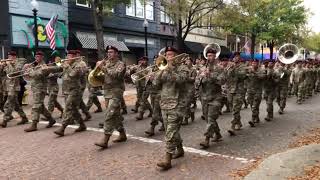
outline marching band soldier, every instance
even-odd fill
[[[47,109],[44,104],[44,100],[47,92],[47,79],[49,74],[59,72],[54,68],[56,67],[50,67],[45,65],[44,58],[44,54],[42,51],[38,51],[35,56],[35,61],[36,65],[34,67],[34,63],[24,65],[24,69],[29,73],[26,77],[31,78],[31,88],[33,95],[33,104],[31,113],[31,117],[32,123],[30,127],[25,129],[24,131],[27,132],[37,131],[37,125],[39,121],[40,115],[41,113],[49,122],[49,124],[45,127],[47,128],[51,128],[56,122],[52,117],[50,113]]]
[[[14,109],[17,113],[18,113],[21,118],[21,121],[16,125],[21,125],[27,123],[28,119],[19,102],[18,101],[18,94],[20,90],[20,83],[19,78],[6,78],[5,85],[6,83],[6,90],[7,98],[4,105],[4,110],[3,121],[0,125],[4,128],[7,127],[7,123],[11,120],[13,119],[12,113]],[[22,67],[22,64],[19,64],[16,53],[17,52],[11,51],[9,52],[8,53],[8,58],[13,60],[11,61],[13,62],[8,62],[5,64],[1,63],[1,72],[3,73],[7,73],[7,74],[15,72],[20,71]]]
[[[74,132],[81,132],[86,130],[86,127],[79,111],[80,102],[83,98],[80,98],[82,94],[81,85],[81,77],[83,77],[87,69],[82,65],[81,61],[81,57],[77,56],[77,50],[69,50],[67,54],[68,60],[62,63],[62,66],[56,68],[60,71],[63,71],[62,77],[63,83],[62,85],[64,90],[65,100],[65,107],[62,119],[62,126],[57,130],[53,132],[59,136],[64,136],[64,132],[67,126],[73,122],[74,120],[78,122],[79,126]]]
[[[284,113],[284,109],[286,106],[286,102],[288,93],[289,81],[290,76],[290,72],[286,67],[284,63],[278,62],[277,65],[276,69],[275,69],[278,74],[280,74],[280,77],[278,85],[279,85],[277,91],[277,102],[279,106],[279,110],[278,112],[279,114],[283,114]]]
[[[184,68],[186,67],[174,62],[174,58],[177,53],[176,49],[172,47],[166,47],[165,52],[168,67],[157,74],[155,78],[155,85],[161,90],[160,92],[161,98],[160,102],[160,106],[165,127],[165,131],[166,153],[165,158],[156,165],[163,170],[167,170],[171,168],[171,160],[176,158],[183,157],[184,153],[181,136],[179,132],[181,124],[183,117],[184,109],[186,104],[185,99],[185,94],[183,94],[183,91],[187,76],[188,70]]]
[[[127,138],[123,124],[124,119],[120,111],[121,109],[121,98],[123,98],[123,93],[125,88],[124,81],[125,74],[126,70],[126,65],[120,61],[117,47],[109,46],[106,49],[107,53],[108,61],[98,61],[96,66],[104,72],[105,76],[103,89],[104,89],[105,102],[106,106],[106,115],[104,125],[104,135],[103,139],[99,142],[95,143],[95,145],[104,148],[108,148],[108,142],[114,130],[116,130],[120,133],[117,139],[113,140],[114,143],[123,142],[127,140]]]
[[[225,75],[222,70],[218,70],[218,67],[216,67],[216,50],[210,49],[206,52],[207,58],[207,67],[201,69],[197,78],[197,82],[200,86],[201,91],[201,95],[205,102],[205,120],[207,121],[206,132],[204,132],[205,140],[199,144],[203,149],[207,149],[209,146],[210,137],[212,139],[215,134],[213,141],[218,142],[222,137],[220,133],[220,129],[217,122],[220,112],[222,98],[221,89],[222,80],[224,79]]]
[[[297,63],[296,67],[293,69],[290,78],[290,84],[294,85],[293,86],[293,94],[297,96],[297,104],[301,104],[302,103],[303,93],[303,88],[305,77],[305,72],[302,66],[302,61],[298,60]]]
[[[99,100],[97,95],[99,91],[99,87],[93,87],[89,84],[91,83],[86,83],[88,84],[89,98],[88,96],[87,106],[88,112],[94,103],[97,108],[94,112],[97,113],[102,112],[102,109],[101,104]]]
[[[81,56],[81,52],[80,50],[76,50],[76,57],[79,57],[80,60],[78,65],[81,66],[84,71],[84,72],[80,77],[80,81],[81,81],[80,85],[81,93],[79,98],[80,102],[79,107],[81,110],[84,115],[85,113],[85,117],[84,121],[89,121],[92,117],[86,105],[83,100],[83,95],[86,88],[87,76],[89,71],[88,70],[86,63],[82,57]]]
[[[231,112],[231,108],[232,108],[230,103],[228,99],[228,88],[229,90],[227,82],[224,82],[221,86],[221,90],[222,90],[221,94],[222,94],[221,106],[220,113],[225,105],[226,106],[226,110],[222,112],[225,113],[229,113]],[[222,58],[219,65],[221,66],[220,69],[221,69],[225,72],[222,73],[226,74],[227,71],[226,70],[228,66],[229,61],[228,60],[227,58]]]
[[[0,109],[3,113],[4,111],[4,106],[6,99],[7,96],[6,91],[6,72],[4,70],[4,66],[1,65],[0,68]]]
[[[59,91],[59,85],[57,80],[61,75],[60,71],[59,73],[53,73],[49,74],[48,79],[48,91],[49,95],[48,104],[48,111],[52,114],[54,110],[54,108],[57,108],[61,113],[61,118],[63,113],[63,108],[60,104],[57,99]],[[53,56],[53,62],[57,62],[61,59],[57,53],[54,53]],[[53,66],[56,66],[54,65],[56,64],[52,63]]]
[[[140,100],[136,101],[139,103],[138,108],[138,116],[135,118],[138,120],[142,120],[144,114],[147,109],[149,110],[149,114],[148,117],[152,117],[152,108],[148,100],[149,94],[149,88],[150,86],[146,83],[150,82],[145,79],[147,78],[143,78],[136,82],[136,86],[140,88],[142,86],[144,87],[142,91],[142,96],[141,94]],[[145,56],[141,58],[140,57],[139,63],[140,61],[140,68],[143,69],[147,68],[148,59],[149,58]],[[146,71],[142,71],[144,72],[139,73],[139,75],[144,76],[145,76],[149,73]],[[138,84],[142,84],[143,85],[138,85]],[[141,77],[139,76],[138,76],[139,78]]]
[[[259,67],[259,62],[258,60],[254,60],[253,62],[252,60],[251,66],[248,72],[248,92],[247,90],[248,96],[248,102],[250,102],[252,114],[252,118],[249,122],[250,126],[254,128],[255,124],[260,122],[259,114],[259,110],[262,98],[262,96],[264,81],[266,77],[266,70]]]
[[[144,85],[145,85],[143,80],[136,82],[134,82],[135,84],[136,89],[137,93],[137,101],[136,101],[134,109],[132,109],[130,110],[136,113],[138,112],[138,109],[141,103],[140,103],[144,89]],[[142,70],[146,68],[147,66],[147,64],[145,64],[143,59],[139,59],[138,61],[138,65],[133,66],[129,69],[129,73],[130,75],[134,73]]]
[[[193,122],[195,118],[195,104],[194,102],[196,101],[195,96],[195,85],[194,85],[197,74],[196,70],[193,66],[193,63],[191,58],[190,57],[186,59],[186,67],[189,69],[187,81],[185,84],[185,89],[187,90],[186,101],[187,101],[186,112],[182,125],[186,125],[188,124],[188,120],[190,117],[192,122]]]
[[[265,97],[267,106],[267,117],[264,119],[267,121],[272,121],[273,119],[273,101],[275,100],[276,96],[276,92],[278,91],[280,78],[281,74],[277,71],[275,71],[274,66],[274,62],[270,60],[268,63],[267,68],[266,67],[267,73],[266,78],[264,86]]]
[[[241,63],[240,53],[236,51],[233,61],[228,68],[227,72],[227,76],[229,91],[229,95],[228,96],[229,100],[232,105],[233,119],[231,122],[231,130],[227,131],[232,135],[235,135],[234,130],[239,130],[242,126],[240,113],[243,102],[243,96],[245,95],[244,82],[247,77],[247,73],[246,66],[243,66],[245,65]]]
[[[160,104],[160,93],[159,91],[154,84],[155,82],[154,77],[155,79],[155,75],[154,73],[158,71],[158,67],[156,66],[155,65],[149,73],[147,85],[149,86],[150,97],[152,109],[153,113],[150,125],[150,128],[144,133],[149,137],[154,136],[155,132],[154,133],[155,126],[159,124],[160,121],[162,125],[160,129],[159,130],[159,131],[163,131],[165,130],[161,113]],[[157,57],[157,55],[154,59],[154,64],[156,63],[155,61]]]

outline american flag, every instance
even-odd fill
[[[50,42],[50,48],[53,50],[55,50],[56,46],[55,37],[55,24],[56,24],[58,19],[58,15],[53,15],[55,16],[52,16],[50,20],[46,26],[46,28],[45,26],[47,36]]]

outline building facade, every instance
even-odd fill
[[[28,58],[31,58],[34,46],[35,46],[34,37],[34,25],[33,8],[31,5],[30,0],[9,0],[8,9],[9,28],[7,28],[8,33],[8,37],[7,39],[9,48],[17,51],[19,56]],[[45,27],[52,16],[58,15],[58,22],[56,26],[56,46],[57,50],[64,51],[68,39],[66,31],[68,31],[67,28],[68,13],[67,6],[67,0],[38,0],[39,8],[37,14],[37,21],[38,25],[37,28],[39,43],[39,49],[45,52],[47,58],[50,58],[51,51],[49,47],[49,43],[48,38],[45,33]]]
[[[1,24],[0,29],[0,58],[4,59],[7,56],[5,55],[9,48],[9,33],[8,29],[9,25],[9,5],[8,1],[0,1],[0,20]]]
[[[107,45],[113,44],[123,48],[122,58],[129,64],[136,63],[137,58],[142,57],[145,53],[144,22],[144,18],[146,18],[148,22],[147,34],[148,50],[148,58],[152,61],[153,57],[158,54],[161,48],[170,45],[174,45],[174,33],[169,16],[162,11],[163,7],[160,0],[149,0],[145,10],[140,0],[132,0],[131,5],[127,6],[120,4],[112,9],[112,13],[105,17],[103,22],[104,32],[104,44]],[[87,0],[77,0],[69,2],[69,30],[80,42],[89,60],[93,62],[97,60],[96,47],[95,32],[93,22],[93,16],[91,7]],[[205,29],[195,29],[187,36],[186,45],[193,49],[197,46],[196,51],[200,54],[206,44],[214,42],[226,46],[226,42],[224,37],[217,37],[211,30]]]

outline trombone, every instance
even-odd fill
[[[10,73],[7,74],[7,78],[11,79],[25,76],[30,74],[30,72],[28,71],[36,69],[40,67],[43,67],[41,66],[36,66],[34,67],[23,69],[19,71],[17,71]],[[54,62],[46,64],[46,66],[55,64],[59,67],[61,66],[63,62],[71,60],[81,58],[79,57],[75,57],[73,58],[65,59],[61,59],[57,62]],[[32,65],[36,63],[36,61],[34,61],[29,65]]]
[[[131,75],[131,78],[134,84],[135,83],[143,79],[150,75],[155,74],[160,71],[167,69],[168,65],[168,61],[165,56],[161,55],[159,55],[159,56],[156,60],[155,64],[148,67]],[[176,64],[182,64],[183,61],[181,60],[185,60],[189,55],[185,53],[178,55],[172,58],[172,61]],[[148,74],[139,78],[138,75],[140,73],[144,71],[149,70],[157,65],[158,69],[158,70]]]

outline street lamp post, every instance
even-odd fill
[[[149,57],[148,56],[148,50],[147,37],[147,33],[148,23],[147,19],[145,19],[143,25],[144,29],[145,43],[145,56]]]
[[[34,32],[35,48],[34,47],[35,52],[36,52],[38,48],[38,38],[37,33],[38,35],[37,28],[38,24],[37,23],[37,14],[39,7],[39,5],[37,1],[36,0],[32,0],[31,3],[33,13],[34,21],[34,30],[33,34]]]

